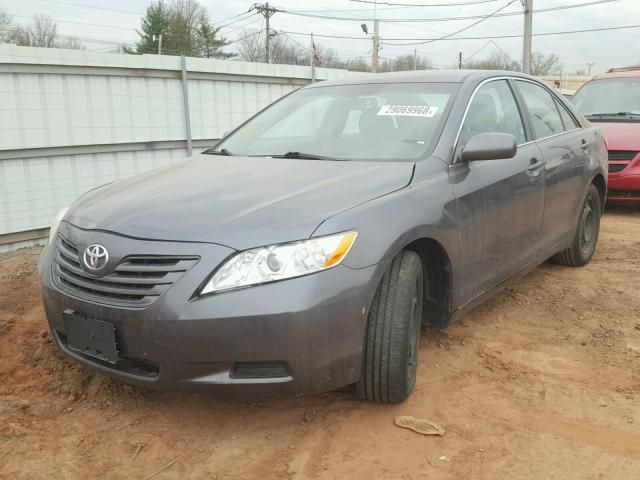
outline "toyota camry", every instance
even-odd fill
[[[421,327],[442,328],[516,278],[552,257],[557,263],[576,267],[588,263],[596,248],[607,179],[607,154],[602,134],[549,87],[529,76],[511,72],[430,71],[362,76],[347,80],[315,83],[285,96],[241,125],[208,150],[171,165],[91,190],[55,217],[39,266],[45,311],[57,346],[72,359],[124,381],[156,388],[198,389],[203,388],[294,394],[321,392],[352,384],[361,397],[382,403],[401,402],[414,390],[418,366],[426,368],[419,346]]]

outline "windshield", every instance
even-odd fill
[[[440,130],[444,115],[456,89],[457,84],[425,83],[377,84],[345,85],[301,89],[277,102],[242,126],[230,136],[205,153],[220,153],[225,155],[280,156],[294,158],[350,160],[414,161],[422,157],[431,147]]]
[[[610,79],[591,81],[578,91],[574,97],[573,102],[577,109],[586,116],[602,114],[616,115],[633,114],[640,115],[640,78],[612,78]]]

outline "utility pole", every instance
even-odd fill
[[[160,55],[162,54],[162,33],[161,33],[157,35],[153,33],[152,40],[155,41],[157,37],[158,41],[158,45],[157,54]]]
[[[522,64],[524,73],[531,74],[532,37],[533,4],[533,0],[522,0],[524,8],[524,25],[523,48],[523,59]]]
[[[372,51],[372,72],[378,72],[379,54],[379,22],[376,18],[374,21],[373,48]]]
[[[270,63],[270,40],[271,36],[270,29],[270,17],[279,11],[276,8],[270,7],[268,1],[264,4],[255,4],[253,8],[265,18],[265,29],[266,33],[265,42],[265,55],[266,63]]]
[[[414,49],[413,67],[413,70],[417,70],[417,49]]]
[[[461,69],[462,69],[463,64],[462,59],[462,52],[459,52],[458,61],[458,68]]]
[[[589,62],[586,64],[588,67],[588,75],[591,75],[591,72],[592,66],[596,64],[598,62]]]

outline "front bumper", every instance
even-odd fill
[[[128,382],[153,388],[186,390],[217,387],[261,393],[312,393],[332,390],[355,382],[359,379],[365,328],[368,311],[385,266],[381,264],[356,270],[342,265],[320,273],[289,280],[196,298],[192,296],[218,263],[229,254],[230,249],[212,244],[180,244],[180,249],[190,248],[201,260],[147,308],[135,308],[101,304],[61,290],[52,279],[53,247],[47,246],[43,252],[39,266],[45,312],[57,345],[74,360]],[[115,366],[70,349],[66,342],[65,311],[112,323],[115,327],[120,360]],[[124,244],[129,251],[140,253],[139,248],[154,243],[156,252],[177,248],[175,242],[148,242],[101,233],[101,243]],[[92,232],[65,226],[68,234],[91,237]],[[274,365],[284,368],[277,376],[264,376]],[[250,372],[261,365],[267,366],[252,378]],[[242,376],[233,375],[242,364],[246,367]]]
[[[618,164],[619,171],[610,171],[608,178],[608,190],[607,203],[615,203],[640,204],[640,155],[636,155],[636,157],[627,163],[623,161],[618,161],[612,162]]]

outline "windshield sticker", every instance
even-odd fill
[[[405,116],[420,117],[425,117],[430,118],[434,117],[438,110],[438,107],[425,105],[385,105],[378,111],[377,115]]]

